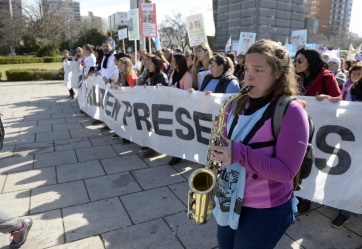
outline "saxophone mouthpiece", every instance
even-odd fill
[[[243,94],[243,95],[248,93],[253,87],[254,86],[247,86],[245,87],[239,91],[241,92],[239,93]]]

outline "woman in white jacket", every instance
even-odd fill
[[[83,75],[82,79],[87,79],[90,73],[93,73],[89,71],[95,68],[96,62],[96,58],[93,52],[94,46],[89,44],[87,44],[83,46],[83,55],[85,59],[84,58]]]

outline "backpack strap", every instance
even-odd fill
[[[291,101],[295,100],[297,98],[284,95],[281,95],[277,101],[275,110],[274,111],[272,122],[272,129],[274,140],[276,141],[279,134],[283,118]]]
[[[264,125],[265,121],[271,118],[273,114],[277,101],[275,100],[273,100],[264,112],[262,116],[259,120],[250,131],[247,136],[246,136],[242,142],[243,144],[248,145],[253,148],[257,148],[255,147],[252,146],[258,146],[259,143],[249,144],[249,143],[251,139],[260,128]],[[272,142],[274,141],[269,141],[267,142],[262,142],[263,144]],[[264,147],[266,146],[261,146]]]

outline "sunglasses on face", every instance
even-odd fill
[[[299,58],[295,58],[297,59],[294,59],[294,63],[302,64],[303,63],[303,59]]]
[[[80,52],[78,49],[76,52]]]

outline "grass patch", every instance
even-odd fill
[[[2,74],[1,80],[7,80],[5,72],[6,70],[15,69],[30,69],[34,68],[43,69],[60,69],[62,68],[62,64],[61,62],[57,62],[55,63],[40,63],[22,64],[10,64],[0,65],[0,71]]]

